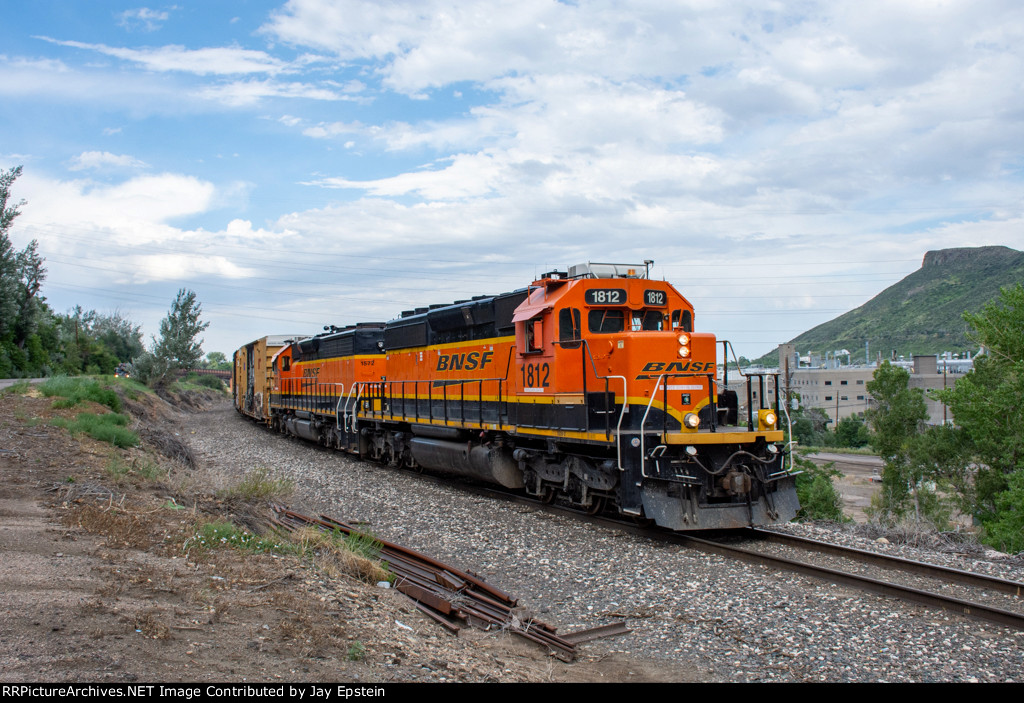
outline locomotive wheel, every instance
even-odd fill
[[[602,497],[598,497],[593,499],[590,507],[586,509],[586,513],[591,516],[596,515],[603,511],[605,504],[605,499]]]
[[[547,504],[551,504],[554,500],[556,496],[556,492],[552,486],[544,486],[541,492],[538,497],[542,503]]]

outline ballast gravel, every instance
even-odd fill
[[[580,657],[599,658],[617,651],[638,659],[706,671],[710,680],[748,682],[1024,682],[1024,632],[998,626],[805,577],[702,553],[473,494],[411,474],[377,466],[276,434],[241,417],[230,406],[188,416],[187,438],[204,463],[229,485],[250,470],[261,467],[296,483],[293,509],[363,524],[370,532],[478,574],[520,599],[520,604],[563,634],[625,619],[632,633],[580,645]],[[1024,581],[1021,561],[883,545],[838,528],[791,525],[786,531]]]

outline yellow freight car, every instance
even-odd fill
[[[234,353],[233,376],[233,392],[235,408],[241,413],[262,422],[268,422],[270,418],[270,385],[272,381],[272,359],[277,352],[293,340],[305,338],[309,335],[271,335],[258,339],[243,346]]]

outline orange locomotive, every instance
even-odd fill
[[[693,331],[694,307],[668,283],[648,279],[648,262],[640,266],[592,263],[546,274],[523,290],[407,312],[395,320],[332,331],[282,347],[272,363],[270,411],[275,428],[392,465],[438,470],[518,489],[546,500],[561,500],[593,512],[609,509],[647,519],[677,531],[773,524],[793,519],[798,508],[793,475],[785,470],[777,407],[764,407],[765,384],[779,384],[777,375],[749,376],[747,387],[759,386],[758,402],[748,397],[741,416],[739,398],[717,379],[716,336]]]

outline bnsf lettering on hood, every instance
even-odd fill
[[[484,367],[492,360],[493,354],[492,350],[485,352],[473,352],[458,354],[443,354],[439,355],[438,362],[436,370],[441,371],[468,370],[473,370]]]

